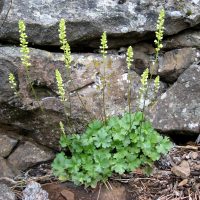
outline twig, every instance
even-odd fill
[[[102,186],[102,184],[100,184],[99,190],[97,198],[97,200],[99,200],[100,195]]]

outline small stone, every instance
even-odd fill
[[[42,189],[40,184],[36,182],[32,181],[31,181],[22,192],[23,194],[22,200],[49,200],[48,195],[48,193],[44,190]]]
[[[184,179],[190,176],[190,167],[188,162],[184,160],[183,160],[180,165],[172,167],[171,170],[175,175],[180,177]]]
[[[61,191],[61,195],[67,200],[74,200],[75,199],[74,194],[74,193],[68,190],[65,189]]]
[[[6,135],[0,135],[0,156],[3,157],[7,157],[10,153],[14,147],[17,143],[17,140],[9,137]]]
[[[191,156],[192,159],[196,160],[198,157],[198,153],[196,152],[191,152],[190,156]]]
[[[181,181],[178,185],[179,186],[183,186],[187,184],[188,183],[188,179],[185,179]]]
[[[189,158],[190,160],[190,154],[191,153],[187,154],[185,158],[188,160]]]
[[[15,194],[11,191],[9,187],[8,187],[4,184],[0,184],[0,200],[15,200]]]

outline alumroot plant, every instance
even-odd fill
[[[38,97],[34,89],[32,81],[30,75],[30,69],[31,65],[30,60],[30,50],[28,46],[28,42],[27,39],[28,37],[26,33],[26,26],[24,21],[23,20],[19,20],[18,24],[19,32],[20,47],[21,57],[21,62],[23,67],[24,67],[26,74],[25,73],[26,77],[28,86],[30,86],[32,94],[33,94],[35,99],[37,102],[38,106],[45,115],[46,115],[42,106],[43,105],[40,105]],[[9,82],[11,86],[11,88],[14,90],[14,94],[18,96],[19,96],[19,92],[17,90],[17,83],[13,73],[9,73]]]
[[[165,11],[166,10],[162,9],[159,14],[159,15],[156,26],[156,33],[155,31],[156,39],[154,40],[155,46],[155,60],[152,67],[153,69],[155,66],[155,64],[158,64],[158,57],[159,53],[163,46],[162,43],[164,31],[165,12]],[[140,92],[139,105],[140,109],[144,110],[142,111],[144,112],[146,101],[150,87],[150,86],[148,83],[149,71],[147,67],[146,69],[142,75]],[[158,76],[157,75],[154,81],[154,94],[156,95],[159,89],[160,85],[160,77]],[[152,78],[152,74],[151,72],[149,82],[151,82]]]
[[[61,83],[62,77],[58,69],[55,71],[57,83],[58,88],[58,92],[59,94],[64,94],[66,98],[66,94],[69,105],[69,116],[71,117],[72,112],[71,107],[71,95],[69,87],[71,84],[75,91],[75,86],[73,81],[71,77],[71,61],[72,63],[71,49],[69,44],[67,40],[66,29],[66,24],[64,19],[61,19],[59,25],[59,30],[58,28],[60,44],[61,45],[60,49],[63,50],[64,54],[64,61],[66,69],[67,81],[67,86],[68,87],[64,88],[63,80],[61,85]],[[82,105],[86,111],[87,111],[86,107],[77,90],[75,92]],[[65,102],[67,101],[62,101],[65,108],[64,109],[66,110],[66,106]],[[92,118],[88,112],[88,114],[90,119],[92,119]],[[65,94],[63,90],[67,90]],[[60,86],[59,84],[60,81]],[[61,86],[62,84],[62,88]],[[64,112],[66,113],[68,112]]]
[[[89,123],[86,131],[82,134],[70,134],[66,132],[63,122],[59,123],[61,134],[59,143],[62,148],[62,152],[58,153],[52,164],[53,173],[62,181],[70,180],[79,185],[84,183],[85,187],[89,186],[94,187],[101,181],[106,184],[109,177],[114,173],[122,174],[126,172],[130,172],[139,167],[145,171],[152,166],[154,161],[158,160],[162,154],[167,154],[172,145],[167,137],[163,137],[154,129],[152,125],[145,117],[143,112],[138,111],[134,113],[131,112],[131,65],[133,61],[133,51],[132,47],[128,47],[126,60],[128,71],[128,101],[129,111],[121,116],[107,116],[106,109],[106,97],[105,93],[107,81],[107,67],[105,64],[108,49],[106,31],[101,36],[101,43],[100,47],[104,62],[103,71],[101,75],[103,110],[102,108],[103,116],[102,120],[94,120]],[[70,47],[66,38],[66,31],[65,22],[62,18],[59,25],[59,36],[61,48],[64,52],[64,59],[67,75],[67,87],[66,89],[60,72],[57,68],[55,74],[58,90],[59,97],[64,106],[64,110],[66,114],[67,121],[70,126],[69,116],[65,109],[66,102],[71,102],[69,85],[74,86],[71,76],[71,62],[72,60]],[[23,21],[19,21],[20,43],[22,55],[22,63],[25,69],[28,80],[34,94],[35,94],[30,77],[29,70],[31,65],[30,60],[25,24]],[[156,46],[155,50],[156,54],[155,58],[158,62],[158,54],[162,46],[164,15],[164,11],[162,10],[159,17],[158,22],[155,42]],[[140,98],[145,98],[149,87],[148,79],[149,75],[148,67],[141,76]],[[16,83],[14,75],[10,73],[9,80],[12,88],[16,91]],[[159,77],[156,77],[154,83],[154,90],[158,93],[159,85]],[[83,106],[85,106],[83,102],[77,92],[77,94]],[[66,155],[66,147],[71,153]],[[70,116],[71,114],[71,105],[70,107]],[[145,108],[145,99],[144,106]]]
[[[103,115],[103,120],[105,121],[107,120],[106,107],[106,98],[105,94],[106,86],[106,78],[107,80],[106,73],[106,67],[105,62],[107,55],[107,51],[108,47],[107,42],[107,37],[106,32],[103,32],[101,39],[101,46],[100,46],[102,57],[103,55],[103,74],[101,75],[102,89],[102,99]]]
[[[130,172],[139,167],[147,171],[152,166],[154,161],[158,160],[162,154],[166,154],[168,152],[172,145],[168,138],[158,134],[149,121],[145,119],[143,112],[139,112],[131,113],[131,104],[130,100],[131,94],[131,83],[130,72],[131,64],[133,61],[133,50],[130,46],[127,51],[127,59],[126,57],[128,72],[128,99],[129,111],[120,117],[116,116],[107,116],[106,111],[105,93],[107,76],[106,73],[106,65],[104,65],[102,74],[101,75],[101,84],[103,107],[103,116],[102,120],[95,120],[89,123],[88,127],[83,134],[67,134],[62,123],[60,123],[61,135],[59,143],[63,149],[63,151],[57,155],[52,164],[53,173],[62,181],[70,180],[79,185],[83,184],[86,187],[90,186],[95,188],[99,181],[100,182],[106,183],[109,177],[114,173],[122,174],[125,172]],[[149,69],[147,68],[141,76],[141,81],[140,96],[146,97],[148,90],[148,85]],[[107,41],[106,32],[104,32],[101,38],[101,45],[100,47],[104,62],[107,55]],[[160,30],[157,38],[156,59],[161,48],[161,41],[162,37],[159,25]],[[159,88],[159,77],[156,77],[154,84],[154,89],[156,93]],[[69,154],[64,153],[66,148],[72,153]],[[163,22],[162,17],[159,17],[159,20]],[[163,12],[159,15],[163,16]]]
[[[15,77],[13,73],[9,73],[9,81],[11,89],[15,90],[14,91],[14,94],[17,96],[19,96],[19,94],[17,90],[17,83]]]
[[[126,56],[128,57],[126,59],[128,71],[128,112],[131,113],[131,78],[130,69],[133,61],[133,57],[134,53],[133,52],[133,48],[130,46],[127,50]]]

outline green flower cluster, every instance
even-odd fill
[[[128,70],[130,70],[131,65],[133,61],[133,55],[134,57],[133,49],[130,45],[127,50],[126,57],[127,55],[126,59],[127,65]]]
[[[156,40],[155,38],[154,42],[156,46],[155,50],[156,54],[156,55],[155,59],[157,63],[158,60],[158,56],[159,52],[163,46],[162,43],[163,36],[164,32],[164,27],[165,15],[165,11],[163,8],[160,12],[157,22],[156,29]]]
[[[59,25],[59,36],[61,47],[61,48],[64,52],[64,59],[66,68],[69,69],[71,68],[71,64],[72,60],[71,55],[71,51],[70,46],[66,38],[67,38],[66,35],[66,29],[65,20],[63,19],[61,19]]]
[[[58,91],[61,101],[64,102],[66,101],[65,95],[65,91],[62,77],[58,69],[55,70],[55,75],[57,83]]]
[[[17,89],[17,85],[15,77],[13,73],[9,73],[9,79],[10,87],[14,90],[14,94],[17,95],[18,95]]]
[[[103,56],[103,58],[106,58],[107,52],[106,50],[108,49],[107,41],[107,37],[106,32],[103,32],[101,40],[101,44],[100,49],[101,49],[101,53]]]
[[[20,52],[22,53],[21,60],[23,65],[27,71],[28,71],[31,65],[30,61],[30,57],[29,55],[30,51],[28,47],[27,37],[26,32],[26,28],[25,24],[23,20],[19,20],[18,27],[19,25],[20,41],[20,45],[21,47]]]

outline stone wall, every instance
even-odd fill
[[[99,83],[99,75],[105,63],[108,67],[107,72],[110,77],[110,83],[106,91],[106,101],[107,113],[111,115],[123,113],[127,106],[127,71],[125,55],[127,45],[132,45],[134,49],[134,62],[131,69],[132,87],[132,108],[134,112],[137,106],[138,92],[140,85],[140,75],[146,67],[152,66],[152,61],[155,55],[153,44],[156,22],[160,9],[164,6],[166,13],[164,47],[159,57],[159,63],[152,73],[161,76],[161,87],[157,96],[153,96],[150,89],[148,116],[153,123],[155,128],[162,133],[173,134],[187,134],[197,136],[200,132],[200,0],[185,1],[172,0],[166,1],[136,0],[79,0],[14,0],[11,5],[11,1],[0,1],[1,20],[0,39],[0,154],[0,176],[14,176],[20,172],[41,162],[51,160],[54,156],[54,152],[58,149],[58,141],[60,134],[58,127],[59,121],[67,121],[62,103],[59,101],[55,77],[55,69],[60,69],[66,86],[68,80],[65,72],[63,54],[59,51],[58,26],[59,21],[62,17],[67,20],[67,36],[73,52],[72,73],[70,86],[72,105],[72,113],[69,118],[71,126],[66,126],[67,132],[76,132],[80,133],[91,118],[101,118],[101,93],[96,89]],[[38,99],[35,99],[27,83],[25,72],[20,60],[18,25],[20,18],[26,22],[28,38],[31,49],[31,63],[30,74]],[[109,43],[108,56],[104,64],[98,50],[100,37],[103,31],[107,31]],[[8,82],[8,76],[10,72],[15,73],[20,96],[16,97]],[[67,105],[67,112],[69,112],[69,105]],[[41,111],[40,105],[42,105],[43,111]]]

